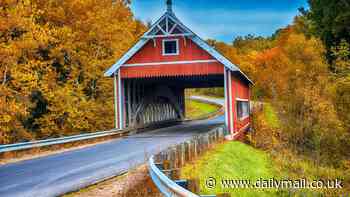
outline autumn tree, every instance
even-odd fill
[[[350,45],[343,39],[338,46],[332,47],[331,51],[334,59],[334,75],[333,79],[334,83],[334,101],[339,117],[343,120],[348,131],[350,131]]]
[[[348,140],[349,134],[344,120],[348,118],[348,94],[347,77],[340,81],[341,85],[334,86],[334,76],[325,56],[326,48],[321,40],[309,33],[309,24],[306,18],[302,16],[297,16],[293,24],[279,30],[275,34],[268,38],[255,37],[251,36],[237,38],[231,45],[210,40],[209,43],[238,65],[254,82],[253,95],[254,99],[260,98],[272,103],[278,110],[283,122],[283,131],[279,134],[282,142],[294,150],[310,156],[317,162],[338,165],[341,160],[350,155],[346,152],[350,147]],[[338,58],[336,67],[339,72],[344,74],[348,67],[347,46],[344,42],[342,46],[333,48],[333,54]]]
[[[17,1],[7,0],[1,2],[0,25],[0,80],[1,84],[0,115],[1,120],[0,143],[9,143],[33,139],[38,139],[112,128],[113,124],[113,107],[112,82],[103,76],[104,71],[128,48],[145,29],[144,25],[140,22],[135,20],[128,6],[129,1],[115,0],[74,0],[70,1],[58,0],[31,0]]]
[[[337,1],[333,0],[329,1],[317,0],[309,0],[310,9],[308,10],[302,9],[303,16],[310,25],[308,25],[308,31],[322,40],[327,50],[326,54],[329,63],[329,67],[333,74],[333,79],[331,83],[333,84],[333,93],[334,97],[333,101],[340,117],[344,122],[347,130],[350,130],[350,119],[349,115],[350,111],[349,101],[350,97],[349,93],[350,59],[349,47],[350,41],[350,2],[346,0]]]

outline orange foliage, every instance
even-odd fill
[[[26,140],[66,135],[88,131],[108,129],[113,128],[113,105],[112,84],[109,79],[103,77],[104,71],[133,44],[136,39],[145,29],[144,25],[134,19],[130,10],[124,0],[86,0],[59,1],[53,0],[33,0],[15,1],[7,0],[0,3],[0,122],[0,143],[11,143]]]

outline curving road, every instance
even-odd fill
[[[224,123],[224,116],[219,117],[209,120],[186,122],[179,125],[158,129],[152,131],[114,140],[83,149],[75,150],[21,162],[0,166],[0,197],[38,197],[57,196],[68,192],[73,191],[126,171],[131,168],[144,163],[147,156],[158,152],[172,145],[180,143],[189,139],[194,135],[205,132]],[[209,99],[201,97],[196,97],[196,99],[203,99],[223,105],[223,99]]]

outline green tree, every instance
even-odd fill
[[[306,16],[313,22],[314,27],[313,32],[314,34],[319,36],[325,44],[327,49],[327,57],[331,62],[333,59],[331,53],[331,48],[338,45],[344,39],[348,43],[350,43],[350,0],[309,0],[310,9]]]

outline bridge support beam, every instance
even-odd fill
[[[234,92],[232,92],[232,78],[231,71],[227,69],[225,69],[224,77],[225,101],[225,124],[229,133],[229,135],[234,135],[235,131],[235,121],[234,123],[235,115],[235,101],[232,99],[234,98],[233,96]]]
[[[124,88],[122,84],[122,80],[120,76],[120,72],[114,74],[114,103],[115,119],[114,124],[115,122],[115,128],[118,129],[122,129],[124,128],[123,121],[124,123],[123,105],[123,90]]]

